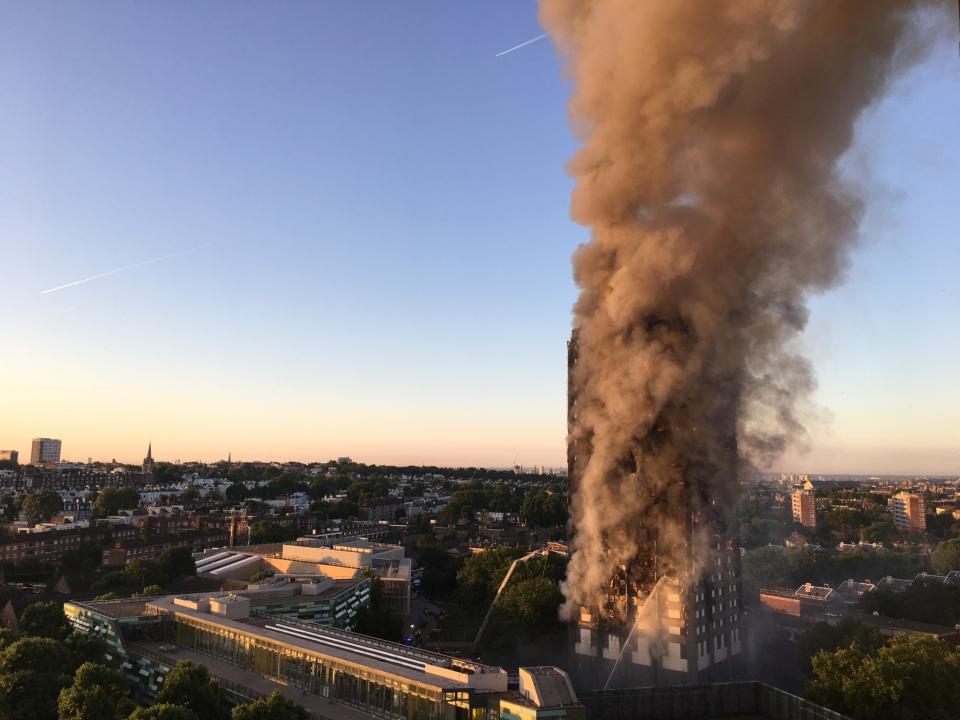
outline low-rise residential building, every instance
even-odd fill
[[[372,498],[365,501],[361,509],[364,519],[375,522],[384,521],[391,522],[395,520],[397,516],[397,512],[403,507],[403,499],[394,497],[383,497],[379,498]]]
[[[188,548],[193,552],[198,552],[207,548],[225,545],[227,538],[226,531],[208,530],[199,530],[172,535],[116,541],[113,547],[103,550],[102,563],[105,567],[121,568],[138,559],[151,559],[170,549],[182,547]]]
[[[854,581],[853,579],[848,579],[839,585],[836,590],[843,601],[850,604],[857,604],[868,594],[877,590],[877,586],[869,581],[861,582]]]
[[[100,545],[112,539],[119,540],[132,540],[136,538],[136,530],[132,528],[115,528],[98,526],[85,528],[47,529],[37,532],[17,533],[16,535],[0,536],[0,563],[13,566],[17,566],[29,563],[46,563],[59,562],[65,554],[79,549],[85,545]]]

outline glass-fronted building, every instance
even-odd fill
[[[202,661],[237,699],[257,697],[269,690],[253,693],[253,688],[268,681],[299,690],[298,700],[310,710],[311,703],[339,702],[375,717],[402,720],[484,720],[499,715],[499,699],[507,690],[507,672],[498,668],[375,639],[316,623],[284,618],[251,607],[248,597],[196,595],[140,600],[66,603],[65,612],[75,628],[103,637],[115,649],[129,678],[144,696],[154,696],[168,671],[180,660]]]

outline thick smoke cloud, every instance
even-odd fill
[[[789,350],[789,342],[806,326],[808,294],[830,288],[842,278],[863,210],[862,197],[838,175],[837,162],[853,140],[855,119],[884,91],[893,72],[923,53],[916,22],[922,2],[909,0],[541,0],[541,22],[566,57],[575,87],[569,110],[581,145],[568,168],[576,179],[571,212],[575,221],[592,228],[592,238],[574,256],[574,274],[581,293],[574,312],[578,354],[573,381],[577,415],[570,434],[581,464],[572,501],[575,547],[566,584],[567,611],[600,604],[610,574],[643,549],[657,551],[656,575],[683,575],[717,526],[700,522],[704,515],[725,513],[735,505],[738,460],[770,461],[804,431],[797,409],[815,385],[809,363]]]

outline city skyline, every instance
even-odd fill
[[[140,461],[151,438],[159,459],[316,460],[348,455],[362,461],[465,466],[563,465],[565,448],[565,345],[575,293],[568,256],[588,235],[567,217],[571,181],[561,172],[575,145],[565,118],[568,88],[549,40],[496,56],[540,34],[533,5],[503,4],[482,8],[450,7],[431,13],[394,9],[331,8],[282,11],[234,10],[224,31],[218,5],[194,10],[186,30],[182,9],[118,6],[109,18],[38,4],[13,8],[0,33],[0,102],[12,111],[0,120],[0,247],[10,271],[0,289],[0,312],[11,347],[0,358],[0,447],[27,453],[31,437],[62,438],[65,458]],[[952,190],[960,176],[960,146],[949,126],[960,108],[955,48],[947,44],[895,85],[889,97],[865,117],[845,170],[870,188],[861,244],[843,287],[815,299],[802,347],[819,374],[807,456],[793,450],[775,466],[783,471],[941,474],[960,473],[960,393],[952,365],[960,344],[950,328],[960,306],[955,276],[960,250],[951,242]]]

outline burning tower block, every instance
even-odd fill
[[[674,492],[668,503],[672,514],[664,526],[662,517],[654,523],[637,516],[626,551],[613,538],[605,551],[611,571],[602,595],[594,604],[579,606],[570,613],[572,669],[578,685],[588,688],[689,684],[728,679],[735,675],[742,646],[740,561],[734,518],[738,490],[735,433],[731,423],[725,459],[716,464],[693,463],[672,469],[674,476],[667,482]],[[578,481],[591,451],[590,439],[574,434],[577,408],[574,374],[577,358],[576,333],[568,346],[570,442],[568,446],[568,468],[571,499],[578,493]],[[660,436],[670,430],[658,427],[646,441],[658,445]],[[636,467],[622,467],[623,475],[637,477]],[[578,551],[575,526],[571,550]]]

